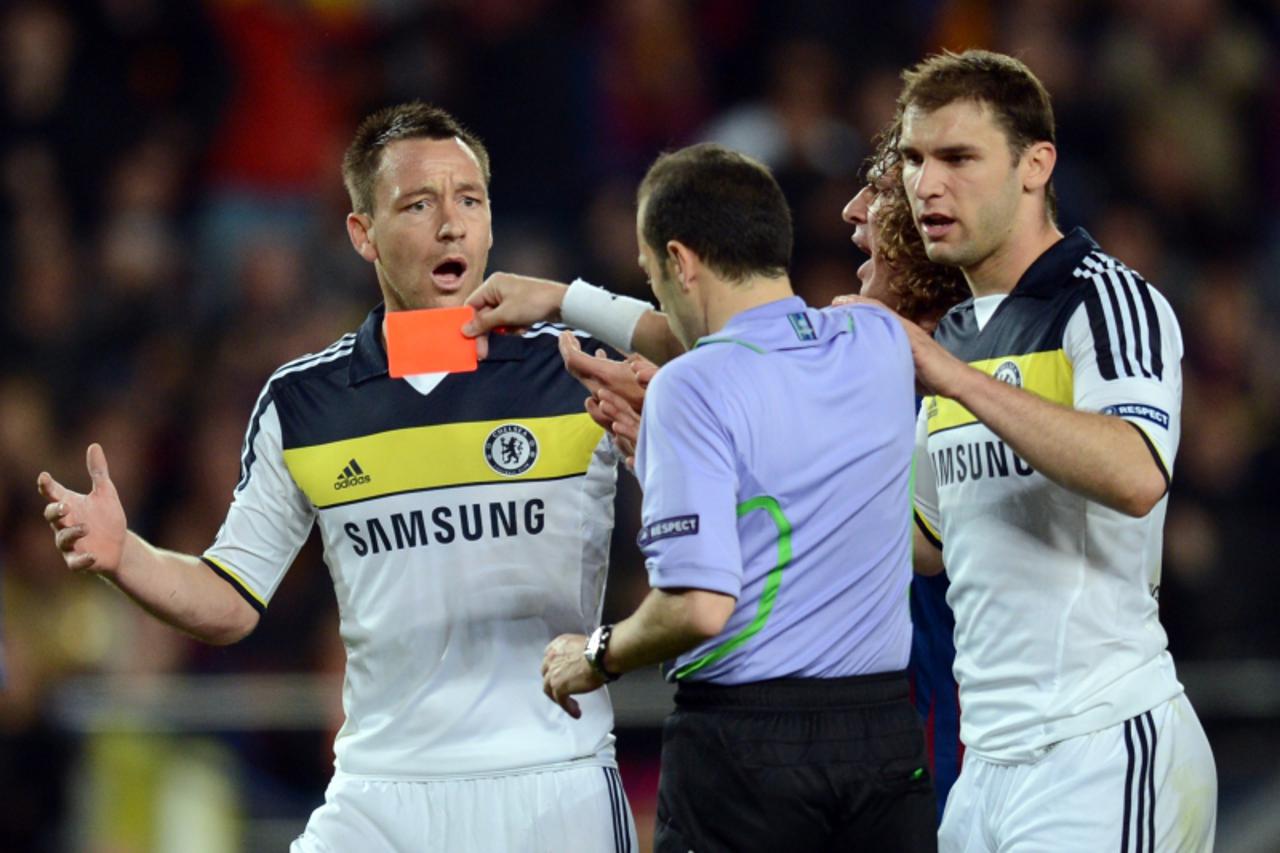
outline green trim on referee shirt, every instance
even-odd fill
[[[778,529],[778,557],[776,565],[767,576],[756,614],[751,623],[726,642],[696,659],[676,669],[674,675],[677,680],[684,678],[720,660],[744,644],[764,627],[769,618],[780,587],[783,571],[792,560],[791,524],[782,511],[779,503],[774,497],[760,496],[739,504],[736,509],[738,517],[760,509],[767,511]]]
[[[759,354],[766,354],[765,350],[753,344],[739,339],[726,337],[722,338],[713,338],[707,337],[696,341],[694,347],[695,349],[708,344],[727,343],[736,344],[749,349]]]

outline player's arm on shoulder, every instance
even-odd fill
[[[466,301],[476,309],[476,318],[462,329],[466,336],[477,337],[499,327],[520,327],[546,321],[560,322],[583,331],[621,351],[636,352],[661,365],[683,352],[684,348],[672,331],[665,314],[656,311],[645,301],[613,294],[579,279],[570,284],[507,273],[494,273]]]
[[[96,443],[88,449],[87,464],[93,486],[88,494],[75,493],[44,472],[38,478],[38,490],[48,501],[43,515],[55,533],[55,543],[70,570],[94,573],[113,584],[155,617],[206,642],[223,645],[244,638],[257,624],[259,613],[197,557],[156,548],[128,529],[124,509],[109,474],[105,453]]]
[[[960,402],[1034,468],[1061,486],[1096,502],[1133,517],[1145,517],[1166,493],[1168,482],[1142,433],[1123,418],[1083,409],[1078,389],[1074,408],[1062,405],[1000,381],[960,361],[927,336],[911,336],[918,378],[930,390]],[[1088,357],[1082,352],[1072,352],[1070,340],[1066,341],[1067,355],[1074,365],[1076,384],[1087,372]]]

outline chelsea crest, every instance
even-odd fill
[[[536,461],[538,450],[537,442],[533,434],[526,428],[517,424],[504,424],[494,429],[486,439],[484,447],[485,460],[495,472],[505,476],[517,476],[529,470]]]

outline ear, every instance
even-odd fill
[[[666,244],[667,260],[673,264],[675,271],[675,278],[679,281],[682,291],[689,292],[700,276],[702,264],[697,254],[686,245],[676,240],[671,240]]]
[[[356,252],[369,263],[376,263],[378,259],[378,253],[372,235],[373,226],[371,217],[365,214],[358,214],[353,212],[348,214],[346,222],[349,238]]]
[[[1043,141],[1031,144],[1022,156],[1023,172],[1023,186],[1025,191],[1032,192],[1043,189],[1050,181],[1056,162],[1056,147],[1051,143]]]

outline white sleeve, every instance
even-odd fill
[[[284,463],[279,416],[268,388],[248,428],[242,458],[242,477],[235,490],[227,516],[212,545],[203,556],[205,562],[232,585],[259,611],[264,609],[308,536],[316,514],[315,508],[293,480]]]
[[[1074,405],[1077,409],[1119,416],[1135,426],[1143,436],[1167,479],[1171,477],[1180,434],[1182,336],[1175,314],[1165,298],[1141,278],[1121,266],[1094,277],[1085,299],[1069,320],[1064,332],[1064,351],[1073,368]]]
[[[927,411],[932,398],[925,398],[917,417],[915,448],[913,463],[914,491],[914,519],[917,526],[928,540],[938,548],[942,548],[941,526],[938,507],[938,496],[936,480],[928,450],[928,422]]]

